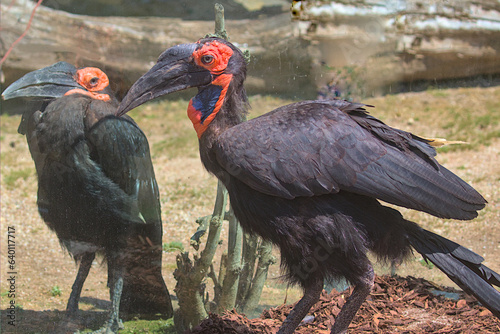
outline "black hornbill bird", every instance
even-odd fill
[[[67,306],[67,315],[76,316],[81,290],[97,252],[103,254],[108,266],[108,282],[113,307],[107,328],[116,332],[119,321],[119,313],[152,314],[160,313],[167,317],[173,316],[171,300],[161,272],[162,248],[162,226],[158,187],[155,177],[146,136],[131,118],[114,116],[119,102],[110,91],[108,77],[100,69],[88,67],[78,69],[64,61],[27,74],[9,86],[3,93],[3,99],[21,98],[42,99],[46,101],[41,110],[25,110],[18,131],[26,136],[29,148],[36,167],[38,178],[38,195],[37,202],[40,215],[46,223],[56,234],[61,244],[80,265]]]
[[[246,66],[241,51],[227,41],[215,38],[204,38],[195,43],[175,46],[163,52],[154,66],[133,85],[121,103],[117,114],[120,115],[153,98],[191,87],[198,87],[198,94],[189,102],[188,114],[198,135],[201,159],[206,169],[220,179],[227,188],[234,213],[246,231],[256,233],[280,247],[283,268],[290,282],[299,284],[304,290],[304,295],[281,326],[279,333],[292,333],[313,304],[318,301],[325,280],[345,278],[356,287],[336,319],[331,333],[344,333],[373,286],[374,272],[366,253],[370,251],[383,260],[404,259],[414,249],[444,272],[465,291],[472,294],[496,316],[500,318],[500,294],[492,285],[500,285],[500,276],[482,264],[483,258],[456,243],[424,229],[402,217],[398,211],[381,204],[378,200],[429,213],[438,217],[466,220],[474,218],[487,202],[478,192],[435,160],[436,153],[426,140],[407,132],[390,127],[368,114],[364,105],[340,100],[303,101],[284,106],[254,119],[242,123],[249,105],[243,85],[246,74]]]

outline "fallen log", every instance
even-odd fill
[[[295,1],[291,11],[295,21],[301,22],[301,34],[310,41],[318,56],[314,58],[313,64],[315,77],[324,77],[323,81],[336,80],[345,73],[338,73],[338,68],[347,68],[356,75],[347,79],[359,80],[365,91],[360,95],[372,95],[372,91],[384,91],[398,83],[409,83],[424,80],[435,81],[463,78],[470,78],[481,75],[490,76],[500,74],[500,3],[486,0],[475,1],[393,1]]]
[[[40,6],[37,11],[28,34],[14,49],[3,66],[7,86],[22,74],[62,60],[78,65],[98,66],[107,72],[118,93],[123,94],[131,84],[150,68],[161,52],[172,45],[192,42],[213,31],[213,21],[186,21],[176,18],[144,17],[96,17],[73,14]],[[305,41],[294,36],[289,13],[276,16],[249,20],[226,20],[226,26],[232,37],[232,41],[251,52],[252,62],[250,68],[251,76],[248,87],[252,91],[261,92],[299,91],[298,85],[311,83],[307,76],[309,68],[302,65],[311,62],[306,52],[294,52],[303,48]],[[1,49],[2,53],[24,30],[34,5],[31,1],[19,0],[10,8],[2,4],[2,24]]]
[[[290,12],[249,19],[227,20],[226,25],[232,41],[244,49],[248,49],[252,56],[247,83],[248,93],[280,94],[300,98],[315,98],[318,88],[334,80],[343,91],[351,91],[357,97],[399,90],[398,86],[422,80],[435,81],[480,76],[500,75],[500,4],[488,0],[452,2],[434,5],[435,1],[422,1],[414,2],[350,1],[335,3],[328,1],[296,1],[291,14],[297,19],[292,22]],[[149,69],[163,50],[175,44],[192,42],[213,30],[213,22],[159,17],[98,17],[74,14],[39,6],[28,34],[14,49],[2,67],[6,86],[25,73],[62,60],[79,65],[102,67],[109,74],[115,89],[121,96],[139,76]],[[34,3],[27,0],[18,0],[10,7],[5,4],[0,5],[2,11],[0,52],[4,54],[9,45],[24,31]]]

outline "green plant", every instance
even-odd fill
[[[426,261],[428,260],[422,259],[419,262],[420,264],[428,269],[432,269],[436,266],[430,262]]]
[[[170,241],[172,242],[165,243],[164,242],[162,247],[164,252],[173,252],[177,250],[182,251],[180,252],[184,251],[184,247],[181,241]]]
[[[61,296],[62,292],[59,286],[56,285],[51,288],[50,293],[53,297],[57,296]]]
[[[126,334],[146,333],[171,334],[175,334],[176,332],[173,320],[173,318],[166,320],[135,320],[124,322],[124,328],[119,333]]]

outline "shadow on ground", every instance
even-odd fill
[[[48,310],[40,311],[28,310],[20,308],[15,308],[15,320],[12,325],[8,316],[12,315],[12,311],[6,308],[1,310],[1,322],[0,333],[20,333],[24,334],[37,333],[48,333],[52,334],[69,333],[74,333],[78,331],[92,331],[100,329],[105,323],[108,317],[111,306],[111,301],[87,297],[82,297],[80,301],[80,307],[85,310],[80,309],[76,319],[67,318],[65,310]],[[165,320],[157,316],[149,316],[131,314],[120,317],[125,323],[125,333],[130,332],[150,332],[151,328],[146,328],[148,322],[155,328],[165,328],[169,327]]]

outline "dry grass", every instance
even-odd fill
[[[499,189],[500,173],[500,87],[483,89],[455,89],[404,94],[370,99],[363,102],[376,105],[370,112],[390,125],[414,132],[425,137],[444,137],[450,140],[462,140],[471,143],[455,148],[440,149],[439,161],[470,183],[486,197],[489,204],[476,220],[469,222],[443,220],[408,210],[402,210],[407,218],[420,223],[425,227],[467,246],[486,258],[486,264],[500,272],[500,193]],[[0,256],[2,268],[7,259],[6,235],[8,225],[16,228],[16,267],[18,274],[16,303],[25,310],[19,320],[20,332],[45,332],[56,325],[50,324],[61,318],[76,272],[76,267],[68,255],[62,251],[56,238],[39,217],[36,206],[36,176],[25,138],[16,132],[21,117],[2,115],[1,119],[1,245]],[[189,239],[196,229],[195,219],[211,213],[215,195],[216,181],[204,171],[199,161],[196,136],[185,114],[187,102],[183,100],[148,104],[130,113],[148,136],[152,152],[156,174],[160,186],[164,228],[164,242],[181,242],[184,248],[190,252]],[[93,266],[84,288],[81,309],[88,311],[101,309],[94,299],[109,300],[105,268],[97,264]],[[293,289],[285,290],[286,286],[279,282],[279,265],[274,265],[271,270],[262,299],[262,305],[277,305],[283,302],[287,292],[288,303],[300,298],[300,291]],[[398,274],[424,277],[441,284],[452,285],[451,281],[437,270],[422,265],[417,257],[398,268]],[[291,101],[268,97],[252,97],[252,116],[256,116]],[[172,274],[175,264],[175,252],[164,253],[164,276],[172,294],[175,283]],[[5,309],[9,300],[5,294],[8,289],[3,268],[1,276],[2,309]],[[51,293],[55,286],[60,288],[61,296]],[[5,317],[2,315],[2,329],[6,331]],[[387,268],[377,267],[379,273],[387,272]],[[220,247],[220,252],[227,246],[224,242]]]

